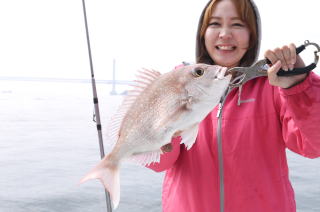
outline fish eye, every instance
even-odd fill
[[[199,67],[198,67],[194,69],[192,73],[195,77],[199,77],[203,75],[204,73],[204,69],[203,69]]]

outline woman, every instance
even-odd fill
[[[163,146],[163,150],[168,152],[161,156],[160,163],[156,163],[148,167],[156,171],[166,171],[163,187],[163,212],[295,212],[296,208],[293,190],[289,180],[286,156],[286,148],[306,157],[313,158],[320,156],[320,135],[319,131],[320,121],[320,78],[314,73],[290,77],[278,77],[276,74],[281,67],[285,70],[303,66],[303,61],[296,55],[294,44],[280,48],[266,51],[265,55],[273,64],[268,71],[268,77],[261,77],[251,80],[240,88],[230,89],[222,99],[220,106],[215,108],[200,124],[196,143],[188,152],[184,146],[179,144],[180,137],[173,138],[172,145]],[[213,0],[208,3],[203,12],[200,19],[197,36],[196,59],[198,63],[216,64],[228,67],[251,65],[257,59],[261,38],[259,13],[253,2],[249,0]]]

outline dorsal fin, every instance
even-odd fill
[[[147,87],[155,80],[158,79],[161,74],[161,73],[152,69],[151,70],[144,68],[140,69],[142,70],[138,70],[138,72],[136,75],[136,79],[132,85],[131,84],[132,88],[129,90],[127,95],[123,100],[116,113],[111,118],[107,126],[107,140],[106,147],[105,149],[110,151],[112,150],[119,137],[119,133],[121,126],[122,121],[125,116],[130,108],[137,98],[144,90]]]

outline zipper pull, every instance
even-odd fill
[[[215,117],[219,118],[221,113],[222,107],[222,103],[220,102],[218,106],[217,116]]]

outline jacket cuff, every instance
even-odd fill
[[[288,96],[297,94],[302,92],[311,86],[311,79],[314,74],[312,71],[302,82],[292,87],[286,89],[284,88],[280,88],[280,94],[284,96]]]

